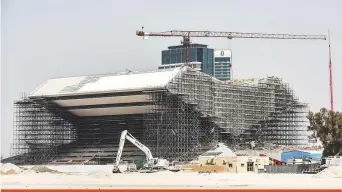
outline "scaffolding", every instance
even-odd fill
[[[13,156],[18,156],[15,163],[22,164],[40,164],[48,162],[54,159],[58,153],[58,149],[64,145],[75,141],[75,126],[56,114],[58,109],[51,102],[45,101],[39,102],[31,100],[24,96],[21,101],[16,101],[14,104],[15,111],[14,112],[14,143],[12,147]]]
[[[142,139],[143,121],[143,116],[140,114],[107,116],[98,116],[82,117],[76,116],[69,112],[70,107],[63,107],[56,104],[53,100],[64,99],[59,97],[53,98],[30,98],[23,96],[21,100],[15,102],[14,105],[15,110],[14,115],[14,141],[12,147],[12,152],[10,162],[18,164],[43,164],[47,163],[56,164],[105,164],[112,163],[116,154],[121,132],[126,129],[140,140]],[[129,160],[138,160],[145,155],[131,144],[126,142],[124,153],[124,159]],[[106,96],[117,96],[121,94],[110,94]],[[98,94],[93,97],[100,97],[104,95]],[[68,99],[77,99],[77,97],[72,97]]]
[[[306,112],[308,111],[307,104],[299,102],[290,86],[277,77],[269,77],[261,79],[252,79],[227,82],[217,80],[211,76],[184,66],[176,75],[172,77],[167,85],[163,88],[147,87],[144,91],[112,93],[74,96],[66,96],[69,100],[88,97],[93,98],[112,97],[126,95],[147,95],[150,101],[138,103],[125,103],[126,107],[141,105],[150,106],[144,114],[137,114],[79,117],[67,111],[73,108],[58,106],[53,100],[64,99],[43,97],[37,98],[25,98],[15,103],[15,114],[13,155],[21,155],[19,159],[24,164],[36,164],[63,159],[75,163],[79,162],[91,164],[105,164],[113,162],[116,154],[121,132],[127,130],[149,147],[154,156],[166,158],[170,160],[187,161],[191,160],[220,142],[225,143],[235,149],[245,147],[252,142],[263,143],[271,143],[279,145],[306,145],[308,141]],[[145,156],[140,150],[128,143],[124,150],[123,159],[129,156],[133,159]],[[93,106],[85,106],[89,109]]]
[[[189,77],[184,76],[180,73],[171,79],[166,89],[161,91],[151,91],[149,94],[154,107],[145,115],[144,122],[144,141],[148,146],[152,146],[152,152],[158,156],[165,157],[173,160],[188,161],[209,149],[218,142],[218,127],[213,123],[215,103],[201,103],[203,109],[198,109],[199,103],[197,101],[202,102],[214,99],[214,93],[211,78],[203,73],[195,73],[195,71],[187,71]]]
[[[187,68],[172,79],[164,91],[154,91],[150,93],[151,100],[155,102],[154,107],[145,118],[145,134],[144,141],[152,147],[154,153],[171,158],[177,158],[182,157],[182,160],[191,159],[196,154],[203,151],[199,149],[212,146],[220,142],[224,142],[237,149],[242,144],[249,144],[253,141],[259,143],[270,143],[278,145],[306,145],[308,140],[306,115],[307,111],[307,105],[298,101],[288,84],[282,82],[280,78],[272,77],[230,82],[223,82],[203,73]]]

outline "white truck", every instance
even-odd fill
[[[174,172],[178,172],[182,170],[183,170],[183,168],[181,164],[179,163],[181,162],[176,161],[172,161],[169,165],[167,169],[170,171]]]
[[[129,141],[145,153],[146,157],[146,163],[145,163],[143,168],[148,171],[145,172],[151,172],[154,170],[167,169],[169,165],[169,161],[165,159],[157,158],[153,157],[149,148],[142,144],[135,138],[126,130],[124,130],[121,135],[120,140],[119,146],[115,163],[114,164],[113,171],[111,172],[116,173],[121,173],[127,170],[120,170],[119,167],[121,161],[121,157],[124,145],[126,139]]]

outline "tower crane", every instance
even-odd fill
[[[162,32],[144,32],[144,26],[141,30],[136,31],[136,35],[144,37],[144,38],[149,37],[182,37],[183,39],[182,43],[184,47],[184,65],[189,65],[189,49],[191,44],[190,37],[203,37],[224,38],[231,39],[235,38],[254,39],[288,39],[311,40],[325,40],[327,39],[325,35],[301,35],[287,34],[265,33],[253,33],[233,32],[211,31],[192,31],[174,30]]]
[[[235,38],[244,39],[276,39],[299,40],[327,40],[326,35],[302,35],[288,34],[266,33],[252,33],[234,32],[212,31],[199,31],[191,30],[187,31],[181,30],[174,30],[162,32],[145,32],[143,26],[142,29],[136,31],[136,35],[144,38],[151,37],[182,37],[183,39],[182,43],[184,47],[184,65],[189,66],[189,51],[191,44],[190,38],[195,37],[218,38],[237,39]],[[333,110],[333,96],[332,77],[331,60],[330,43],[329,39],[329,72],[330,77],[329,81],[330,91],[330,98],[331,110]],[[231,69],[232,65],[229,66]]]

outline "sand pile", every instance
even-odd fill
[[[42,173],[48,172],[49,173],[60,173],[56,170],[54,170],[49,168],[45,166],[36,166],[32,167],[29,171],[31,172]]]
[[[0,173],[5,175],[12,174],[18,174],[22,172],[23,170],[19,167],[13,164],[9,163],[2,164],[1,162],[1,171]]]
[[[333,166],[329,167],[322,171],[316,174],[314,177],[321,178],[342,178],[342,166]]]

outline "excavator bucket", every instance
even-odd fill
[[[112,173],[122,173],[122,172],[119,167],[120,166],[114,166],[113,171],[112,169]]]
[[[120,169],[114,169],[113,168],[112,173],[121,173]]]

